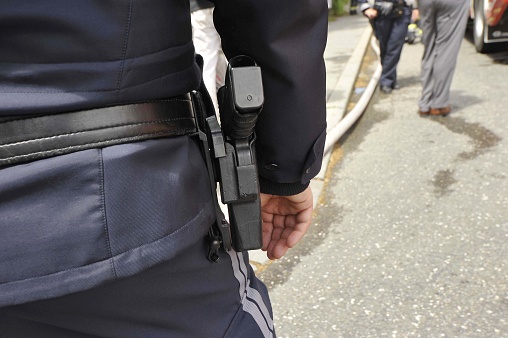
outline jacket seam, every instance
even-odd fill
[[[127,49],[129,37],[131,23],[133,0],[129,0],[129,7],[126,25],[125,32],[124,40],[124,44],[119,72],[118,76],[117,85],[117,98],[120,97],[121,85],[121,84],[123,77],[123,71],[126,59]]]
[[[106,206],[105,190],[104,167],[103,154],[102,149],[98,149],[99,159],[100,186],[101,212],[102,214],[104,231],[106,239],[106,244],[109,257],[110,267],[113,275],[116,279],[118,277],[115,269],[113,255],[111,245],[109,230],[107,219]]]

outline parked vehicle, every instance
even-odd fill
[[[474,43],[477,51],[481,53],[485,53],[502,50],[508,50],[508,0],[471,0],[470,17],[473,21],[473,31]]]

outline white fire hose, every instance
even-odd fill
[[[381,64],[379,63],[374,73],[365,90],[352,110],[344,117],[340,121],[327,135],[324,152],[324,155],[328,153],[338,141],[360,117],[365,110],[378,84],[382,69]],[[380,53],[377,41],[373,36],[371,39],[371,46],[379,57]]]

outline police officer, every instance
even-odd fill
[[[357,14],[357,10],[358,0],[350,0],[350,13],[351,15],[355,15]]]
[[[391,93],[393,89],[398,89],[397,76],[397,67],[401,54],[410,22],[412,13],[412,6],[408,1],[400,0],[387,0],[381,1],[377,0],[373,2],[366,0],[358,0],[359,5],[362,12],[371,22],[375,35],[379,42],[382,71],[380,79],[380,88],[382,92],[387,94]]]
[[[275,335],[266,287],[256,278],[248,262],[248,253],[220,250],[216,264],[206,258],[208,233],[215,220],[213,193],[196,133],[195,100],[189,93],[202,87],[200,70],[193,51],[189,1],[133,0],[68,1],[64,0],[0,1],[0,180],[0,337],[270,337]],[[318,0],[291,1],[215,0],[215,21],[227,58],[244,54],[253,58],[262,69],[265,101],[257,123],[257,152],[263,216],[263,247],[270,259],[278,259],[299,242],[311,223],[312,195],[308,183],[320,170],[325,138],[325,72],[323,56],[327,29],[327,2]]]

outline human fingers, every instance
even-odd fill
[[[286,241],[289,248],[293,247],[300,242],[310,228],[312,217],[312,208],[303,211],[294,217],[293,223],[294,221],[293,229],[288,235]]]
[[[270,242],[272,237],[273,227],[273,214],[262,211],[262,251],[266,251]]]
[[[310,211],[305,211],[303,215],[298,215],[298,217],[294,215],[284,216],[275,216],[274,218],[272,235],[267,247],[267,256],[271,259],[278,259],[285,255],[289,249],[295,246],[303,237],[306,233],[310,225],[310,215],[313,211],[309,210]]]
[[[272,244],[267,252],[267,257],[272,260],[281,258],[286,254],[289,249],[289,247],[282,242],[276,242],[270,243]]]

